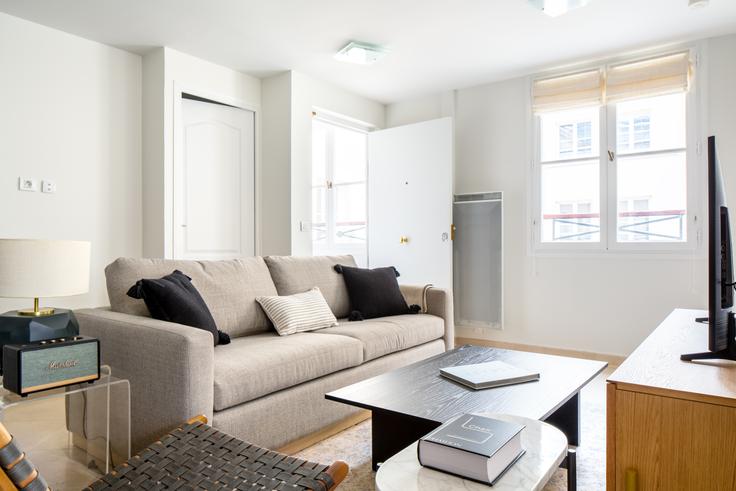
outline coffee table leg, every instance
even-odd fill
[[[576,491],[577,487],[576,481],[577,477],[576,460],[576,450],[572,449],[568,449],[565,465],[567,469],[567,487],[568,491]]]
[[[580,394],[578,392],[546,419],[545,422],[551,424],[561,430],[567,437],[569,445],[578,446],[580,439],[580,421],[579,404]]]
[[[373,470],[377,470],[379,465],[440,425],[442,423],[386,411],[372,410],[372,462]]]

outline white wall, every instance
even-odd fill
[[[706,260],[701,256],[680,257],[664,256],[651,257],[612,255],[547,257],[529,255],[528,210],[529,115],[527,107],[529,95],[526,77],[455,91],[455,190],[456,194],[486,191],[504,191],[504,270],[505,330],[499,331],[458,328],[458,335],[534,345],[557,347],[620,355],[629,354],[674,307],[705,308],[707,289]],[[733,95],[736,79],[736,35],[709,40],[702,70],[706,76],[701,88],[707,95],[707,118],[702,131],[719,135],[719,153],[721,162],[725,168],[728,195],[736,202],[736,102]],[[388,127],[443,116],[442,101],[448,98],[446,93],[388,106],[387,111]]]
[[[451,116],[454,116],[455,104],[455,91],[449,91],[438,94],[434,94],[386,105],[386,128],[394,127],[417,122]]]
[[[261,200],[264,213],[264,219],[262,225],[262,255],[288,255],[291,249],[291,94],[292,72],[285,72],[278,75],[262,80],[262,146],[263,152],[261,182],[263,191]]]
[[[103,267],[119,256],[141,256],[141,58],[133,54],[0,13],[0,161],[0,237],[71,239],[92,241],[91,292],[85,295],[43,301],[47,306],[72,307],[107,305]],[[54,180],[57,186],[56,194],[18,192],[18,176]],[[26,299],[0,299],[0,311],[33,306]]]
[[[707,47],[710,56],[705,60],[708,71],[708,89],[707,93],[708,115],[708,135],[716,135],[718,156],[724,176],[727,196],[731,208],[736,208],[736,58],[736,34],[708,40]],[[732,218],[732,228],[736,229],[736,218]],[[731,216],[736,216],[736,211],[731,211]]]
[[[147,257],[171,257],[173,253],[173,176],[176,91],[182,91],[235,105],[240,105],[256,111],[256,135],[260,134],[260,123],[261,83],[259,79],[231,69],[167,48],[159,48],[146,55],[143,64],[143,81],[144,99],[152,104],[144,111],[143,129],[145,136],[145,147],[143,158],[144,188],[143,192],[144,222],[143,250]],[[260,147],[257,135],[256,140],[256,171],[259,175]],[[257,201],[257,214],[262,208]],[[261,220],[257,219],[257,227]]]

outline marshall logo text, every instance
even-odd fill
[[[61,361],[53,361],[49,362],[46,368],[47,371],[53,371],[61,369],[71,368],[75,367],[79,365],[79,359],[68,359]]]

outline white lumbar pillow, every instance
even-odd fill
[[[278,333],[283,336],[299,332],[309,331],[338,325],[336,318],[330,309],[319,288],[315,287],[308,291],[287,296],[259,296],[255,298],[274,325]]]

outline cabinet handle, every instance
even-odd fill
[[[625,485],[624,487],[625,491],[637,491],[638,487],[638,474],[636,469],[630,468],[625,470]]]

